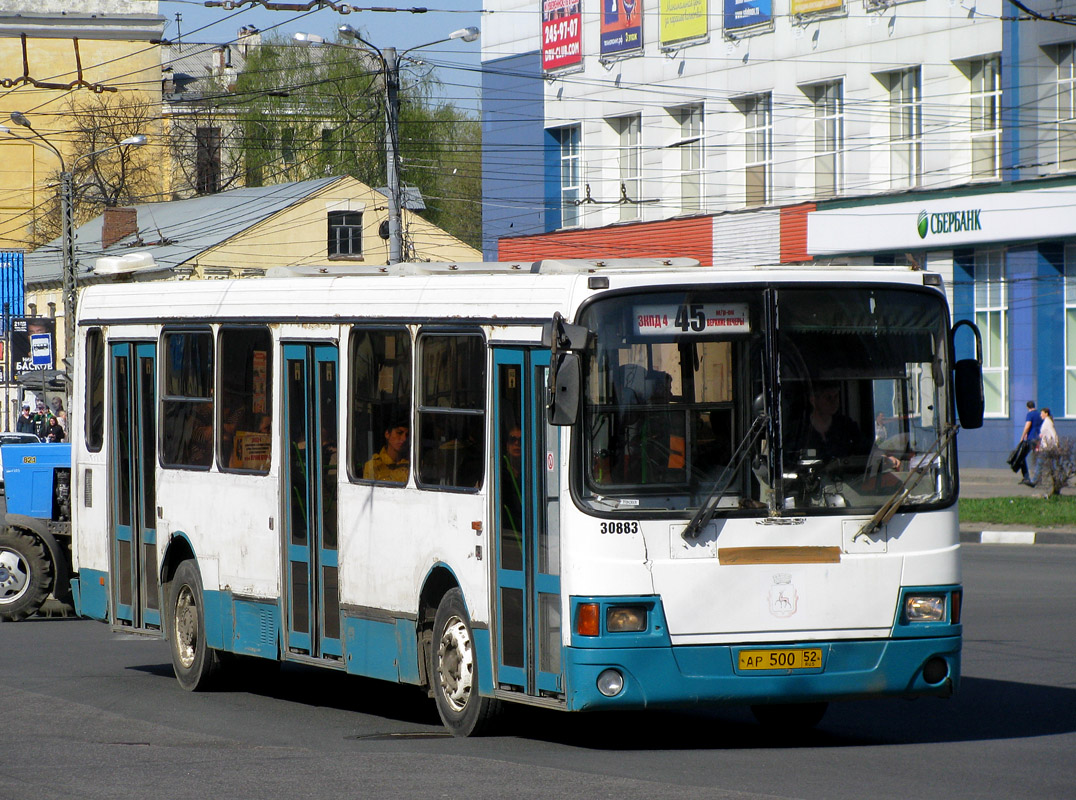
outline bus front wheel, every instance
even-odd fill
[[[207,646],[205,632],[205,610],[200,573],[192,560],[186,560],[179,565],[169,587],[168,614],[168,634],[174,671],[180,686],[189,691],[200,691],[211,688],[220,666],[218,654]]]
[[[442,599],[435,614],[434,632],[430,654],[430,672],[437,709],[444,725],[456,736],[478,735],[489,730],[500,709],[500,702],[493,698],[483,697],[479,695],[478,662],[469,618],[460,589],[451,589]]]

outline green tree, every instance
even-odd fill
[[[347,174],[375,188],[385,186],[385,94],[381,62],[376,54],[338,41],[335,46],[305,47],[277,39],[270,39],[250,52],[233,94],[248,185],[262,185],[334,175]],[[420,73],[406,60],[401,67],[398,154],[403,184],[419,189],[428,208],[422,215],[473,246],[479,246],[481,211],[479,197],[480,128],[477,120],[452,104],[436,99],[437,82],[430,73]]]

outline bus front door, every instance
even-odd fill
[[[110,349],[111,359],[110,405],[112,417],[111,455],[109,472],[111,511],[110,517],[114,623],[126,627],[159,629],[161,624],[157,551],[155,485],[156,443],[156,373],[155,344],[142,342],[111,343]]]
[[[496,636],[498,688],[534,696],[555,697],[562,694],[559,535],[559,430],[546,422],[544,397],[550,357],[548,350],[504,348],[495,351],[494,366],[496,378],[493,444],[497,462],[493,472]]]
[[[285,499],[282,531],[285,562],[287,649],[290,654],[338,661],[342,656],[338,578],[339,562],[337,533],[338,357],[335,345],[289,344],[284,346],[285,376],[283,440],[284,464],[283,484]]]

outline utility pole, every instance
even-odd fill
[[[74,364],[75,330],[75,317],[77,298],[76,272],[77,268],[74,241],[74,174],[69,170],[63,169],[61,173],[60,187],[63,242],[63,279],[62,283],[64,315],[64,369],[67,376],[69,388]]]
[[[399,94],[399,67],[396,48],[388,47],[381,50],[384,64],[384,78],[386,98],[386,131],[385,140],[386,173],[389,196],[388,213],[389,235],[389,264],[400,263],[403,259],[403,238],[402,211],[403,195],[398,168]]]

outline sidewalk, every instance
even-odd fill
[[[970,543],[1019,544],[1076,544],[1076,519],[1069,525],[1041,530],[1033,530],[1010,525],[1003,526],[978,523],[960,523],[961,542]],[[1046,490],[1041,486],[1034,488],[1019,483],[1021,477],[1019,472],[1014,473],[1009,469],[980,469],[966,468],[960,471],[960,497],[971,498],[1020,497],[1042,497]],[[1076,488],[1070,486],[1062,489],[1062,496],[1076,495]]]

